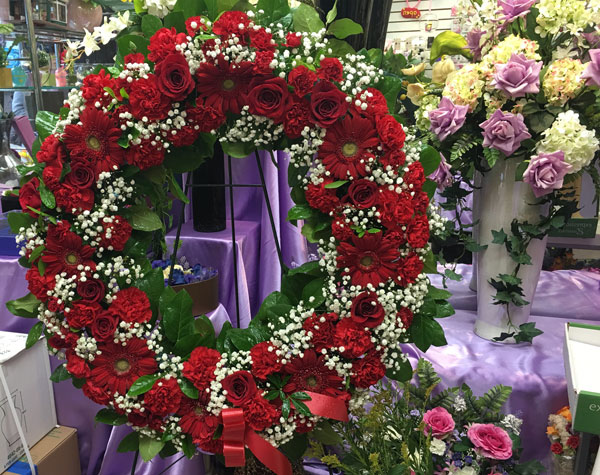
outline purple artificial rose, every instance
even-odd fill
[[[448,186],[452,184],[454,180],[451,171],[451,166],[445,159],[444,155],[440,153],[441,159],[440,163],[438,168],[428,177],[437,184],[437,188],[441,191]]]
[[[524,97],[528,93],[539,93],[540,80],[539,76],[543,63],[533,60],[529,60],[522,54],[513,54],[507,64],[497,64],[492,85],[505,93],[512,98]]]
[[[525,16],[529,12],[531,7],[538,0],[498,0],[498,4],[501,8],[505,16],[503,20],[510,21],[518,17]]]
[[[447,97],[443,97],[439,104],[438,108],[429,112],[430,128],[438,137],[442,142],[445,138],[454,133],[462,127],[465,121],[468,110],[468,106],[456,105]]]
[[[520,146],[522,141],[531,138],[531,136],[524,122],[523,116],[520,114],[504,113],[498,109],[491,115],[489,119],[481,123],[480,126],[483,130],[483,135],[484,139],[483,146],[494,148],[502,152],[507,157],[513,154]]]
[[[550,153],[542,153],[532,157],[529,165],[525,171],[523,177],[523,181],[531,185],[534,195],[538,198],[562,187],[564,178],[567,173],[572,170],[572,166],[564,161],[564,153],[561,151]]]
[[[484,33],[484,31],[477,29],[473,29],[468,32],[466,36],[467,43],[467,47],[473,55],[473,61],[480,61],[482,56],[482,46],[480,45],[481,39]]]
[[[586,79],[586,85],[591,86],[591,85],[600,86],[600,49],[593,49],[589,51],[590,57],[590,62],[588,62],[585,70],[581,76],[582,79]]]

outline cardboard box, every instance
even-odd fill
[[[35,445],[30,450],[36,469],[38,475],[80,475],[81,473],[76,429],[62,426],[58,426],[53,429]],[[25,457],[23,457],[1,475],[26,475],[31,474],[29,466]]]
[[[565,348],[564,355],[570,407],[573,419],[573,430],[594,434],[600,434],[600,379],[598,375],[598,364],[600,360],[600,326],[589,325],[585,324],[567,323],[565,334]]]
[[[49,357],[47,352],[45,339],[40,339],[30,350],[25,350],[25,344],[27,335],[18,333],[0,332],[0,367],[6,380],[9,395],[5,390],[0,379],[0,473],[9,467],[25,453],[22,441],[18,432],[9,398],[16,412],[28,446],[32,447],[55,427],[57,422],[54,401],[53,390],[49,379],[50,375]]]

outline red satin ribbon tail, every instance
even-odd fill
[[[223,425],[223,432],[222,436],[223,442],[223,452],[226,467],[237,467],[245,465],[245,445],[244,441],[245,433],[245,422],[242,408],[229,408],[222,411]]]
[[[245,435],[245,441],[247,446],[257,458],[259,460],[267,467],[278,475],[292,475],[292,467],[290,462],[284,454],[274,447],[268,442],[257,434],[251,429],[247,427]]]
[[[348,414],[345,402],[338,398],[308,391],[304,391],[311,397],[311,400],[303,401],[313,414],[317,416],[333,419],[344,422],[348,421]]]

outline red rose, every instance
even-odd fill
[[[412,252],[406,257],[400,259],[398,267],[399,271],[399,275],[397,279],[401,286],[405,287],[409,284],[414,283],[416,279],[423,269],[423,262],[416,253]]]
[[[127,157],[127,161],[132,165],[136,166],[142,170],[157,166],[163,163],[165,155],[165,151],[161,143],[154,141],[154,145],[152,145],[153,140],[149,139],[142,139],[140,144],[129,147]],[[190,144],[194,142],[197,136],[196,132],[194,138]],[[178,131],[177,136],[180,136],[179,132],[184,129]]]
[[[127,64],[141,64],[145,63],[145,56],[141,53],[131,53],[124,56],[124,63]]]
[[[96,182],[94,169],[87,164],[80,162],[71,162],[71,170],[65,177],[65,184],[78,189],[84,189],[91,188]]]
[[[315,123],[322,127],[326,128],[333,124],[336,120],[345,114],[348,108],[348,103],[346,100],[346,94],[341,91],[331,82],[322,80],[317,83],[312,92],[311,99],[311,110]]]
[[[353,204],[360,209],[367,209],[376,205],[379,197],[379,189],[377,184],[373,181],[366,179],[353,180],[348,190],[348,195]]]
[[[361,327],[375,328],[382,322],[385,316],[385,312],[382,306],[377,299],[377,295],[373,292],[363,292],[353,299],[351,310],[352,320],[357,323]]]
[[[371,87],[364,91],[360,91],[355,97],[362,102],[366,102],[367,106],[366,110],[359,109],[359,112],[364,115],[375,117],[388,114],[389,112],[387,102],[384,95],[378,90]]]
[[[182,375],[193,383],[195,387],[202,391],[210,386],[210,382],[215,379],[216,364],[221,360],[221,354],[216,350],[204,347],[197,347],[192,352],[189,359],[184,364]]]
[[[248,104],[250,108],[250,113],[271,118],[278,123],[282,122],[285,111],[285,105],[288,99],[289,95],[286,82],[282,78],[276,77],[264,81],[259,80],[252,85],[247,97]]]
[[[327,179],[319,185],[315,185],[311,183],[307,186],[305,194],[308,204],[312,207],[326,214],[339,207],[341,203],[339,198],[336,195],[336,189],[329,189],[325,188],[325,185],[332,182],[332,179]]]
[[[410,185],[411,184],[416,188],[421,188],[425,181],[424,171],[421,162],[412,162],[408,167],[409,170],[403,175],[404,182]]]
[[[274,58],[274,50],[265,50],[263,51],[257,51],[255,57],[254,66],[253,70],[259,75],[272,74],[271,64]]]
[[[277,349],[272,343],[267,341],[259,343],[253,346],[250,352],[252,360],[252,374],[256,377],[264,380],[269,375],[280,371],[282,367],[279,357],[276,353]]]
[[[223,389],[227,392],[226,396],[227,400],[235,406],[241,406],[252,399],[257,393],[257,389],[256,384],[251,374],[246,371],[238,371],[223,379],[221,382]]]
[[[272,34],[267,32],[263,27],[258,29],[250,29],[250,45],[255,48],[261,50],[275,50],[276,44],[272,41],[273,37]]]
[[[578,448],[580,441],[580,439],[578,435],[571,435],[568,439],[566,444],[569,448],[574,449],[574,450]]]
[[[393,116],[389,115],[385,115],[377,118],[376,123],[377,131],[382,141],[388,148],[395,149],[403,148],[405,137],[406,136],[401,124],[397,122]]]
[[[101,405],[108,405],[109,401],[111,400],[111,396],[103,389],[97,386],[89,381],[86,381],[82,388],[84,395],[90,399],[94,402]]]
[[[390,166],[395,169],[400,168],[405,163],[406,159],[406,155],[402,150],[396,149],[389,149],[384,155],[380,157],[379,161],[385,166]]]
[[[359,388],[367,388],[375,384],[385,376],[386,368],[377,353],[370,353],[363,358],[357,360],[352,363],[352,373],[351,380],[354,385]]]
[[[105,294],[105,287],[104,282],[98,279],[88,278],[84,281],[79,281],[77,284],[77,292],[82,298],[84,300],[92,302],[100,302],[103,298]]]
[[[156,65],[155,74],[159,90],[174,101],[182,101],[194,90],[195,84],[190,73],[189,66],[185,58],[179,53],[173,53],[165,57],[163,61]]]
[[[37,265],[33,265],[26,273],[26,279],[28,282],[28,289],[37,299],[43,302],[48,301],[48,292],[54,289],[55,285],[56,285],[55,276],[47,272],[42,276],[39,271]]]
[[[331,348],[334,344],[333,339],[335,328],[335,324],[339,318],[336,313],[327,313],[319,315],[314,314],[303,322],[303,329],[307,332],[312,332],[311,342],[317,351],[317,352],[321,352],[321,350]]]
[[[62,162],[57,160],[53,162],[47,162],[43,170],[42,174],[43,182],[50,190],[55,191],[60,185],[60,179],[62,174],[63,168]]]
[[[200,105],[187,110],[187,121],[194,126],[199,126],[198,132],[209,133],[223,125],[226,119],[225,115],[221,111],[210,106]]]
[[[67,359],[66,370],[76,378],[85,378],[89,377],[90,373],[90,369],[87,364],[85,360],[75,354],[74,350],[68,350],[66,355]]]
[[[289,104],[284,116],[284,130],[287,136],[292,139],[300,137],[303,130],[308,127],[312,126],[310,120],[311,116],[309,104],[306,100],[294,98],[287,102]]]
[[[152,319],[152,312],[148,298],[145,292],[135,287],[131,287],[123,289],[116,293],[109,309],[111,313],[121,320],[130,323],[145,323]]]
[[[103,231],[100,236],[100,245],[108,250],[121,251],[124,249],[126,243],[131,236],[132,228],[130,224],[122,217],[117,215],[112,218],[112,222],[102,221]]]
[[[96,302],[89,302],[81,300],[74,302],[69,312],[66,313],[66,318],[70,327],[79,329],[92,324],[99,312],[103,310],[101,306]]]
[[[109,311],[104,311],[98,313],[91,325],[91,331],[94,338],[99,341],[103,342],[107,342],[113,339],[118,326],[118,318]]]
[[[241,31],[245,31],[249,25],[250,19],[246,13],[238,11],[225,11],[213,25],[213,33],[222,36],[228,36],[231,34],[240,34],[240,23],[243,27]]]
[[[55,191],[56,205],[66,212],[73,212],[77,214],[85,210],[92,210],[94,203],[94,193],[92,189],[79,189],[71,186],[65,183]]]
[[[64,144],[54,135],[49,135],[42,143],[39,151],[36,156],[38,162],[41,163],[59,161],[64,162],[66,158],[66,152]]]
[[[289,32],[286,36],[286,42],[284,46],[288,47],[289,48],[296,48],[300,46],[301,44],[301,34],[297,32]]]
[[[404,329],[409,329],[412,324],[414,316],[413,312],[408,308],[406,307],[402,307],[399,311],[397,315],[397,316],[400,320]]]
[[[171,107],[171,102],[168,96],[161,93],[158,87],[157,81],[155,75],[149,74],[147,79],[142,78],[132,83],[131,92],[129,96],[131,111],[134,117],[140,120],[145,117],[152,121],[160,120],[166,118]]]
[[[341,62],[336,58],[325,58],[320,61],[320,65],[317,70],[317,74],[320,79],[328,80],[332,81],[341,82],[343,78],[343,68]]]
[[[153,386],[144,396],[144,406],[154,415],[163,417],[169,414],[177,412],[182,398],[182,393],[177,382],[176,378],[165,379],[161,378],[155,382]]]
[[[553,442],[555,443],[551,444],[551,450],[554,454],[558,455],[562,454],[563,450],[563,448],[560,442]]]
[[[420,216],[415,216],[408,226],[406,233],[408,243],[414,248],[421,248],[425,247],[429,239],[429,223],[427,217],[424,215],[418,215]]]
[[[28,213],[32,217],[36,218],[40,215],[27,208],[29,207],[40,211],[41,206],[41,198],[38,190],[40,185],[40,180],[36,177],[26,183],[19,191],[19,202],[23,211]]]
[[[245,404],[244,411],[244,418],[247,424],[255,431],[262,431],[274,424],[280,418],[280,412],[268,401],[262,397],[257,395],[257,396],[251,399]]]
[[[154,63],[158,63],[172,53],[177,53],[175,45],[187,42],[186,35],[183,33],[177,33],[174,27],[170,28],[161,28],[150,38],[148,59]]]
[[[311,92],[314,84],[317,80],[317,74],[303,65],[300,65],[291,70],[288,76],[288,84],[294,88],[294,94],[299,97],[303,97]]]
[[[337,325],[335,329],[334,340],[335,346],[344,348],[342,355],[347,358],[356,358],[362,355],[372,348],[371,335],[370,333],[362,328],[350,318],[343,318]]]
[[[344,215],[342,215],[334,218],[332,222],[332,235],[339,241],[349,241],[355,233],[350,229],[351,224],[346,222]]]

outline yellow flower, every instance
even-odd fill
[[[454,104],[459,105],[465,105],[469,106],[469,111],[473,111],[482,95],[484,84],[479,68],[474,64],[467,64],[462,68],[453,72],[448,75],[442,95],[451,99]]]
[[[552,62],[548,68],[543,78],[543,90],[549,104],[562,106],[571,99],[585,87],[585,83],[581,76],[586,66],[578,59],[564,58]]]
[[[404,75],[411,76],[417,75],[421,73],[425,70],[425,63],[422,63],[418,65],[414,65],[409,68],[406,68],[401,70]]]
[[[455,71],[455,65],[451,58],[447,58],[443,60],[435,63],[432,69],[432,82],[436,83],[441,84],[445,83],[446,79],[451,72]]]
[[[420,83],[416,83],[407,85],[407,96],[414,105],[420,105],[422,97],[425,95],[425,90]]]
[[[563,417],[569,421],[569,423],[572,419],[572,417],[569,406],[564,406],[564,407],[560,409],[557,413],[559,415]]]

